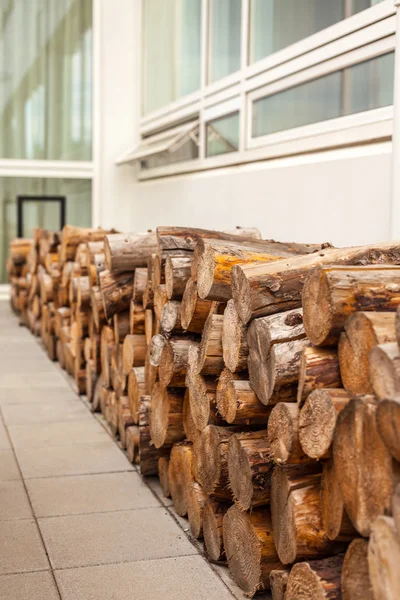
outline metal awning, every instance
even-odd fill
[[[181,125],[158,134],[142,139],[140,143],[133,149],[131,149],[117,159],[115,164],[120,165],[145,159],[166,152],[171,153],[177,150],[191,138],[198,145],[199,119]]]

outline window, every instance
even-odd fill
[[[143,55],[143,115],[154,111],[200,88],[200,47],[201,15],[201,0],[144,0]]]
[[[253,123],[252,128],[254,137],[261,136],[281,131],[389,105],[393,103],[394,53],[390,53],[330,74],[258,100],[254,101]]]
[[[241,43],[241,0],[211,0],[210,5],[210,28],[209,83],[214,82],[236,71],[240,68]]]
[[[239,148],[239,113],[237,112],[231,115],[210,121],[207,125],[207,145],[206,156],[214,156],[237,151]]]

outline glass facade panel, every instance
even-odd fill
[[[158,109],[200,88],[200,49],[201,15],[201,0],[144,0],[143,7],[144,14],[143,33],[143,102],[142,113],[146,114]]]
[[[347,4],[342,0],[250,0],[250,31],[249,62],[253,63],[336,23],[345,18],[377,4],[384,0],[349,0]]]
[[[0,3],[0,157],[20,159],[91,160],[92,120],[92,0],[8,0]]]
[[[213,156],[233,152],[239,150],[239,112],[211,121],[207,124],[207,138],[206,156]]]
[[[252,135],[256,137],[294,128],[389,105],[393,104],[394,57],[394,53],[389,53],[373,59],[330,74],[258,100],[253,103],[253,118]]]
[[[240,68],[241,43],[241,17],[242,11],[241,0],[211,0],[210,5],[209,62],[209,83],[214,82],[236,71]]]
[[[57,179],[13,178],[5,177],[0,179],[0,282],[6,281],[5,260],[8,254],[9,243],[17,234],[17,195],[56,196],[66,196],[66,223],[86,227],[91,226],[91,180]],[[25,225],[28,230],[27,233],[37,226],[44,227],[53,227],[57,220],[54,207],[44,208],[32,202],[32,208],[28,208]]]

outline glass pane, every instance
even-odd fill
[[[92,118],[92,0],[8,0],[4,9],[0,11],[0,157],[7,158],[74,160],[91,160]]]
[[[253,105],[253,136],[256,137],[363,111],[390,105],[393,101],[394,53],[390,53],[311,81],[256,101]]]
[[[200,42],[201,20],[201,0],[144,0],[143,55],[143,113],[146,114],[162,107],[200,88]]]
[[[153,156],[145,160],[141,161],[141,167],[145,169],[160,167],[180,162],[191,160],[198,158],[198,149],[197,140],[189,138],[178,148],[172,152],[167,151]]]
[[[212,156],[237,151],[239,148],[239,112],[211,121],[207,125],[207,145],[206,156]]]
[[[351,11],[352,14],[355,14],[383,1],[384,0],[352,0],[352,4]]]
[[[305,38],[343,19],[344,15],[343,0],[251,0],[250,9],[250,64]]]
[[[91,180],[53,179],[13,178],[0,178],[0,281],[4,282],[7,278],[5,270],[5,260],[8,254],[9,243],[17,234],[17,195],[28,195],[46,196],[57,195],[66,197],[66,223],[87,227],[91,226]],[[48,209],[40,209],[38,203],[34,209],[28,209],[28,215],[27,227],[33,229],[34,225],[34,219],[38,219],[36,225],[53,228],[55,215],[52,208]]]
[[[61,203],[56,200],[48,200],[44,201],[38,200],[24,200],[22,206],[22,225],[23,223],[22,237],[32,237],[35,228],[40,227],[54,231],[59,231],[61,219]]]
[[[213,82],[222,78],[240,69],[241,40],[241,0],[211,0],[210,5],[210,37],[209,82]]]

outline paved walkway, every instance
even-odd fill
[[[162,500],[156,479],[146,485],[101,424],[89,411],[85,403],[73,393],[64,374],[56,364],[51,363],[35,338],[25,328],[19,327],[5,300],[0,302],[0,521],[0,600],[7,600],[211,600],[227,600],[244,597],[231,582],[226,569],[209,565],[184,531],[188,522],[176,519],[168,501]]]

